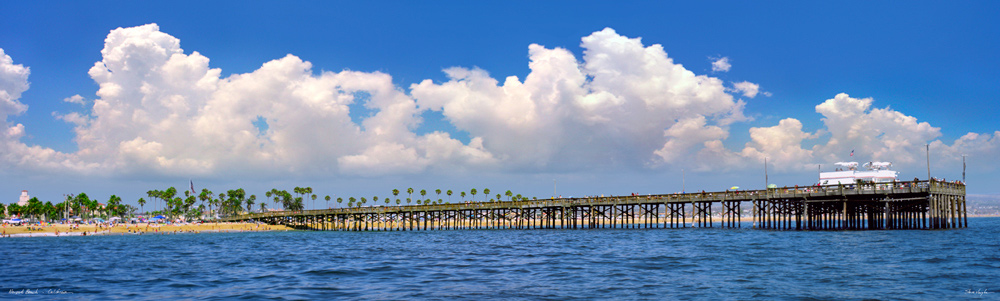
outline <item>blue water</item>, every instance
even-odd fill
[[[158,299],[164,297],[198,299],[268,298],[287,299],[600,299],[865,299],[944,299],[967,298],[1000,299],[1000,218],[972,218],[968,229],[925,231],[777,231],[718,229],[560,230],[476,230],[405,232],[292,232],[24,238],[0,239],[0,298],[23,299],[25,290],[45,299]]]

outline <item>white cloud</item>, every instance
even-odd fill
[[[15,116],[24,112],[28,107],[18,101],[22,93],[28,89],[29,85],[27,80],[30,72],[28,68],[22,65],[13,63],[13,59],[0,48],[0,119],[6,120],[7,116]]]
[[[723,57],[719,58],[713,58],[712,67],[712,71],[715,72],[726,72],[730,71],[731,67],[731,65],[729,62],[729,58],[727,57]]]
[[[748,98],[752,98],[756,97],[759,92],[759,85],[757,84],[745,81],[737,82],[733,83],[733,89],[730,91],[741,93]]]
[[[766,157],[782,170],[799,169],[810,163],[812,159],[812,151],[802,148],[802,144],[805,139],[817,138],[817,134],[806,133],[802,131],[803,125],[799,120],[792,118],[787,118],[780,121],[778,125],[770,127],[754,127],[749,130],[751,139],[739,155],[753,159],[753,162],[761,161]]]
[[[824,116],[823,122],[831,136],[826,144],[815,147],[817,158],[830,161],[841,158],[853,149],[858,154],[867,154],[874,160],[895,161],[899,163],[913,163],[917,161],[925,143],[941,136],[940,128],[933,127],[925,122],[917,122],[916,118],[888,108],[880,109],[871,109],[873,98],[852,98],[843,92],[815,107],[816,111]]]
[[[776,125],[750,128],[750,140],[737,152],[724,146],[732,123],[751,120],[743,114],[746,103],[731,96],[720,79],[696,74],[673,61],[659,44],[643,45],[641,39],[625,37],[608,28],[581,38],[582,59],[565,49],[531,44],[528,48],[530,73],[522,80],[512,75],[499,81],[483,70],[455,67],[444,70],[449,80],[438,83],[428,80],[409,86],[409,93],[394,85],[391,75],[378,72],[314,72],[312,64],[292,54],[264,63],[254,72],[221,77],[221,70],[209,67],[209,59],[197,52],[185,53],[177,39],[150,25],[112,30],[105,41],[102,57],[88,72],[100,88],[91,102],[76,94],[63,100],[88,106],[88,111],[52,115],[74,125],[78,152],[64,153],[20,142],[27,129],[7,120],[29,108],[17,100],[28,87],[28,68],[17,64],[0,49],[0,116],[4,121],[0,139],[0,165],[5,167],[86,174],[219,176],[264,174],[268,176],[349,174],[366,176],[463,171],[556,171],[683,167],[705,171],[737,170],[767,157],[789,171],[805,170],[814,164],[840,161],[851,149],[872,159],[909,163],[919,160],[924,143],[941,137],[940,129],[890,108],[872,108],[873,99],[839,94],[815,107],[823,117],[823,128],[807,132],[798,119],[785,118]],[[1000,132],[989,134],[970,133],[949,144],[931,141],[933,149],[951,161],[965,153],[978,159],[1000,156]],[[416,135],[424,110],[441,111],[446,121],[472,138],[466,145],[443,131]],[[743,81],[728,89],[750,98],[763,93],[757,84]],[[352,116],[351,107],[358,104],[373,112],[370,116]],[[253,124],[260,119],[268,125],[263,133]],[[727,57],[716,60],[729,68]]]
[[[0,121],[0,167],[5,170],[24,170],[28,171],[53,170],[80,170],[86,168],[86,164],[73,161],[69,155],[46,148],[35,146],[28,146],[19,140],[27,133],[24,124],[13,124],[7,119],[11,116],[16,116],[26,111],[29,107],[18,100],[23,92],[27,90],[29,86],[28,78],[30,70],[22,65],[13,63],[13,59],[0,48]]]
[[[549,49],[538,45],[529,46],[530,72],[523,82],[516,77],[507,77],[502,84],[482,70],[459,68],[445,69],[450,81],[438,84],[428,80],[411,86],[411,92],[421,107],[442,111],[443,115],[457,127],[482,140],[485,149],[507,164],[507,168],[538,170],[590,169],[617,166],[647,166],[661,164],[663,159],[689,152],[706,138],[663,135],[665,131],[684,119],[687,126],[725,135],[725,130],[708,122],[710,116],[715,124],[722,120],[742,120],[742,108],[726,91],[721,80],[694,73],[673,62],[659,44],[644,46],[639,38],[627,38],[608,28],[583,38],[581,45],[584,50],[583,60],[579,62],[573,54],[562,48]],[[663,149],[678,153],[667,155],[653,153]],[[669,142],[673,139],[692,139],[696,142]]]
[[[63,99],[64,102],[77,104],[81,105],[85,105],[86,100],[81,96],[78,94]]]
[[[59,158],[79,169],[118,174],[218,175],[222,173],[265,172],[271,175],[290,174],[300,175],[342,173],[367,175],[422,172],[432,166],[493,164],[490,154],[483,151],[479,139],[467,146],[440,132],[419,136],[412,132],[420,123],[420,110],[412,99],[394,85],[388,74],[347,71],[314,73],[311,64],[292,55],[265,63],[254,72],[221,78],[221,70],[209,68],[209,59],[196,52],[185,54],[178,39],[159,31],[157,24],[111,30],[105,43],[101,59],[88,72],[100,87],[89,114],[74,112],[53,116],[74,124],[79,152]],[[359,103],[376,113],[357,124],[351,120],[349,105]],[[252,123],[261,117],[269,128],[261,134]],[[77,95],[64,101],[82,104],[83,98]],[[23,126],[6,132],[23,135]]]

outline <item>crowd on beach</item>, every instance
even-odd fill
[[[207,223],[199,222],[192,223],[188,222],[142,223],[91,223],[87,224],[69,223],[53,223],[38,222],[22,225],[16,225],[4,223],[0,226],[0,237],[66,236],[111,235],[178,234],[212,232],[238,232],[288,230],[282,226],[275,226],[258,223],[234,222]]]

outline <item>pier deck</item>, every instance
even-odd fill
[[[271,224],[281,224],[300,229],[350,231],[392,231],[478,229],[562,229],[720,227],[786,230],[871,230],[894,229],[943,229],[967,227],[965,184],[935,181],[912,181],[906,182],[829,186],[787,187],[770,189],[647,195],[541,199],[537,200],[459,203],[406,206],[384,206],[256,213],[224,218],[223,221],[260,221]]]

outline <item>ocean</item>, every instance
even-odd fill
[[[444,299],[598,300],[693,299],[707,300],[732,299],[1000,299],[1000,218],[969,218],[969,228],[947,230],[838,231],[778,231],[714,228],[553,230],[459,230],[399,232],[328,232],[306,231],[119,236],[0,238],[0,298],[15,299],[237,299],[373,299],[377,300]]]

